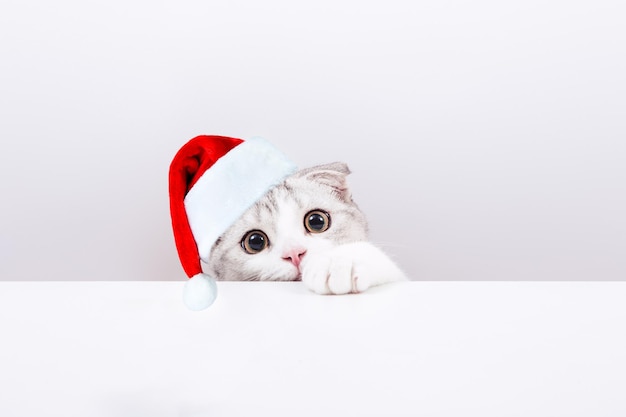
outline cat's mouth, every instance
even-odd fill
[[[296,266],[296,270],[297,270],[295,274],[291,280],[294,281],[301,281],[302,279],[302,272],[300,266]]]
[[[301,266],[300,264],[296,265],[294,263],[292,272],[288,275],[290,275],[289,281],[301,281],[302,279],[302,271]]]

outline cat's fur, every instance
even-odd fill
[[[345,177],[351,172],[344,163],[332,163],[298,171],[270,191],[243,214],[241,218],[226,231],[213,246],[208,263],[209,272],[219,280],[256,280],[289,281],[302,280],[309,289],[320,294],[340,294],[363,291],[372,286],[406,279],[401,270],[379,249],[368,241],[368,225],[365,217],[353,201]],[[329,214],[331,220],[329,229],[320,233],[311,233],[304,226],[304,216],[316,208]],[[262,230],[267,236],[270,245],[259,253],[249,254],[242,247],[242,239],[250,230]]]

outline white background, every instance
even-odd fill
[[[414,280],[513,279],[554,280],[614,280],[626,278],[626,32],[623,1],[451,1],[317,2],[259,1],[136,2],[128,1],[3,1],[0,10],[0,279],[129,280],[162,280],[185,279],[174,248],[169,222],[167,180],[168,163],[181,145],[197,134],[219,134],[244,138],[262,136],[274,143],[302,167],[341,159],[351,165],[354,196],[370,219],[373,240],[383,245]]]

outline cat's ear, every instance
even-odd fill
[[[351,201],[351,196],[346,179],[346,176],[351,173],[348,167],[344,162],[335,162],[333,163],[325,164],[303,169],[296,173],[296,176],[314,182],[330,187],[341,198],[346,201]]]

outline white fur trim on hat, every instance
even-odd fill
[[[189,224],[196,242],[199,256],[204,262],[208,261],[211,248],[220,235],[224,233],[243,213],[274,186],[296,171],[296,166],[281,152],[268,142],[260,138],[254,138],[245,141],[231,150],[215,162],[198,180],[188,192],[184,201]]]

